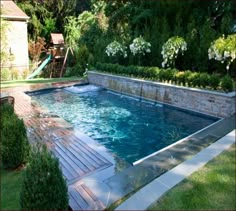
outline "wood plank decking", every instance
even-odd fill
[[[98,210],[105,209],[104,204],[98,200],[91,190],[84,184],[80,180],[85,176],[113,165],[109,161],[90,147],[78,137],[74,135],[70,125],[62,119],[56,116],[52,116],[46,114],[44,109],[41,108],[31,103],[31,98],[22,91],[28,90],[25,88],[20,89],[11,89],[9,94],[15,98],[15,104],[14,108],[17,115],[24,120],[27,130],[27,134],[32,145],[38,142],[45,143],[50,151],[59,159],[60,166],[68,185],[69,200],[69,204],[72,210]]]

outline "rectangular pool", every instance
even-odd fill
[[[74,128],[77,129],[103,145],[116,157],[117,156],[131,164],[136,161],[157,151],[181,139],[190,135],[220,119],[214,117],[173,107],[168,105],[141,100],[138,98],[134,98],[90,85],[82,86],[43,91],[28,93],[31,97],[43,107],[48,109],[51,112],[61,117],[73,125]]]

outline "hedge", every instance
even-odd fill
[[[65,180],[63,177],[62,172],[59,166],[59,162],[47,149],[46,145],[37,145],[32,148],[29,158],[29,162],[23,176],[23,183],[20,198],[21,209],[24,210],[68,210],[68,206],[69,202],[67,185]]]
[[[223,89],[224,91],[229,92],[233,90],[233,80],[228,76],[221,78],[215,74],[210,74],[202,72],[201,73],[197,72],[193,72],[189,70],[184,71],[180,71],[176,69],[164,69],[156,67],[129,66],[124,66],[116,64],[106,63],[100,63],[98,62],[95,67],[99,71],[109,73],[117,74],[126,76],[133,77],[141,78],[151,80],[170,83],[184,86],[202,88],[207,88],[217,90]]]
[[[5,105],[1,105],[1,119],[0,123],[1,129],[1,153],[3,166],[6,168],[14,169],[25,163],[27,159],[29,153],[30,147],[27,137],[25,125],[24,126],[23,120],[19,119],[17,115],[14,112],[13,106],[9,104],[3,104]]]

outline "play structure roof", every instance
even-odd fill
[[[55,45],[59,45],[64,44],[64,38],[62,34],[60,33],[51,33],[51,42]]]
[[[1,17],[9,19],[17,19],[26,20],[30,18],[11,0],[1,0]]]

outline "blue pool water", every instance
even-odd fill
[[[77,88],[82,90],[80,93],[73,89],[61,89],[39,93],[31,94],[32,98],[38,102],[41,106],[45,107],[55,114],[61,117],[72,124],[74,128],[79,130],[102,144],[112,153],[130,163],[134,162],[177,141],[213,123],[219,119],[212,117],[197,113],[175,108],[167,105],[157,104],[147,101],[141,101],[137,98],[133,98],[103,89],[94,89],[89,92],[85,92],[83,87]]]

